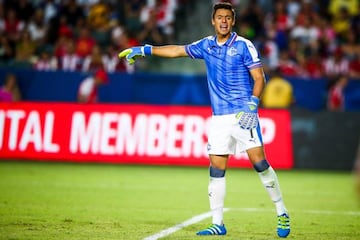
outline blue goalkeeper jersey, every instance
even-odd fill
[[[254,82],[250,74],[249,70],[262,66],[258,53],[252,42],[232,32],[230,37],[224,45],[219,45],[216,40],[216,36],[209,36],[185,46],[185,50],[190,57],[194,59],[204,59],[207,69],[207,78],[213,115],[220,115],[238,113],[250,98],[252,94],[253,86]]]

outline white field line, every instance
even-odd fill
[[[163,237],[167,236],[188,226],[199,222],[203,220],[212,216],[212,214],[211,212],[207,212],[199,215],[197,215],[185,221],[167,229],[160,231],[160,232],[153,235],[147,237],[142,240],[156,240]],[[225,207],[224,212],[229,210],[230,209],[226,208]]]
[[[167,236],[188,226],[199,222],[207,218],[211,217],[211,212],[207,212],[193,217],[185,221],[167,229],[163,230],[158,233],[145,238],[142,240],[156,240],[163,237]],[[347,215],[360,216],[360,211],[339,211],[317,210],[294,210],[294,212],[298,212],[308,214],[332,215]],[[273,209],[257,208],[225,208],[223,212],[231,210],[233,211],[252,212],[275,212],[275,210]]]

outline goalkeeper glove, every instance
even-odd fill
[[[125,57],[128,63],[130,64],[134,64],[137,57],[143,57],[147,56],[152,55],[152,46],[150,45],[144,45],[146,46],[141,46],[133,47],[126,49],[119,53],[119,58]]]
[[[258,124],[258,110],[259,98],[255,96],[251,96],[250,101],[245,105],[244,110],[236,114],[236,117],[241,128],[244,129],[249,130],[253,128],[256,128]]]

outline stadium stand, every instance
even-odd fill
[[[29,69],[36,71],[59,71],[88,73],[101,65],[109,72],[131,73],[136,72],[178,73],[205,74],[205,68],[201,61],[193,61],[188,58],[168,60],[153,58],[149,61],[141,61],[135,66],[131,66],[116,57],[117,53],[125,48],[140,44],[167,44],[171,43],[186,44],[213,33],[210,18],[212,4],[217,1],[199,0],[195,1],[185,0],[129,0],[125,1],[105,0],[86,1],[82,0],[5,0],[0,2],[0,68]],[[280,69],[283,76],[290,78],[296,94],[298,88],[304,85],[293,80],[313,81],[324,80],[326,85],[318,95],[327,95],[327,86],[331,86],[333,81],[341,75],[349,76],[349,86],[359,86],[352,81],[359,81],[360,37],[360,3],[356,0],[343,1],[335,0],[309,0],[267,1],[263,0],[251,1],[231,0],[237,11],[237,20],[234,30],[243,36],[252,40],[261,52],[266,73],[270,74],[274,69]],[[359,103],[360,90],[348,89],[347,92],[356,93],[349,97]]]

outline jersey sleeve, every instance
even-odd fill
[[[205,39],[205,38],[192,43],[185,46],[185,50],[188,55],[189,56],[194,59],[203,59],[204,57],[203,50],[204,52],[205,46]]]
[[[262,67],[262,64],[260,59],[259,54],[257,50],[251,41],[248,40],[244,42],[244,63],[246,67],[250,70],[255,68]]]

